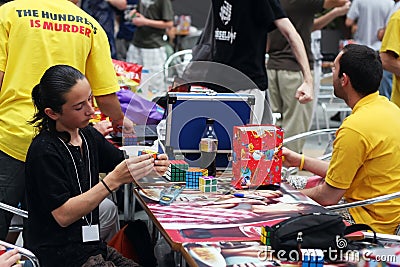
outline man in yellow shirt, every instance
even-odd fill
[[[67,64],[83,72],[89,81],[98,105],[102,112],[111,117],[115,130],[124,123],[124,117],[118,99],[115,94],[119,87],[111,59],[107,37],[104,31],[98,23],[73,3],[67,0],[40,0],[34,1],[22,0],[8,2],[0,7],[0,134],[0,202],[15,206],[21,201],[24,195],[25,161],[27,150],[32,140],[34,128],[26,122],[32,118],[34,111],[31,95],[32,88],[39,83],[40,78],[49,67],[58,64]],[[12,214],[0,210],[0,239],[4,239],[7,233]],[[125,128],[131,128],[131,122],[125,122]]]
[[[352,114],[346,118],[336,133],[331,162],[327,162],[309,157],[305,157],[287,149],[282,150],[285,157],[284,166],[299,166],[325,178],[324,183],[313,188],[302,190],[305,194],[322,205],[335,205],[343,197],[349,202],[367,199],[391,193],[398,192],[400,183],[400,109],[386,98],[378,95],[378,90],[382,76],[382,64],[377,52],[366,46],[353,44],[345,46],[334,61],[333,76],[334,94],[344,100],[352,110]],[[382,233],[393,234],[400,223],[400,198],[362,207],[351,208],[349,211],[355,222],[368,224],[376,231]]]

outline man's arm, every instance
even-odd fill
[[[304,44],[300,36],[297,32],[293,25],[288,18],[280,18],[282,19],[275,20],[275,24],[280,31],[282,35],[286,38],[291,47],[292,51],[295,56],[300,67],[303,75],[303,84],[297,89],[295,98],[297,98],[299,102],[303,104],[311,101],[314,95],[313,90],[313,80],[310,69],[307,56],[305,49]]]
[[[120,10],[125,10],[127,7],[127,0],[104,0],[106,1],[111,5]]]
[[[315,19],[314,20],[313,27],[313,31],[322,29],[323,28],[327,25],[333,20],[338,17],[341,16],[345,15],[348,11],[350,7],[350,1],[346,1],[344,5],[337,7],[334,8],[327,13]],[[327,2],[326,0],[325,3]]]
[[[304,169],[316,175],[323,177],[325,177],[329,166],[329,162],[314,158],[306,156],[304,156],[304,158],[303,169]],[[301,164],[301,159],[303,155],[300,154],[290,150],[284,147],[282,151],[283,153],[284,159],[285,159],[283,163],[285,167],[299,167]]]
[[[351,27],[355,25],[356,24],[355,20],[351,19],[347,17],[345,21],[345,25],[348,27]]]
[[[320,204],[324,206],[333,205],[338,203],[338,202],[343,196],[346,190],[337,188],[331,186],[325,182],[324,183],[315,187],[307,189],[300,190],[301,192]]]
[[[172,27],[173,27],[173,21],[156,20],[150,19],[147,18],[137,12],[136,11],[136,16],[132,19],[132,23],[138,27],[146,26],[154,28],[162,29],[166,29]]]
[[[325,0],[323,4],[323,8],[326,9],[330,9],[336,7],[340,7],[345,5],[348,4],[350,5],[351,2],[348,0]]]
[[[123,127],[125,133],[133,133],[133,123],[129,119],[125,118],[120,106],[120,103],[115,93],[107,95],[99,96],[95,97],[97,103],[101,111],[107,116],[111,118],[114,131],[121,131]]]
[[[315,187],[307,189],[301,190],[302,194],[303,193],[323,206],[337,204],[338,202],[343,196],[346,190],[336,188],[324,182],[324,183]],[[329,166],[328,162],[313,158],[304,156],[303,169],[304,169],[322,177],[325,177]],[[300,167],[302,159],[302,155],[301,155],[286,148],[283,148],[283,155],[285,159],[283,163],[285,167]]]
[[[388,71],[400,77],[400,61],[398,60],[399,54],[398,56],[395,52],[388,50],[389,51],[381,52],[380,51],[380,55],[382,63],[383,68]]]

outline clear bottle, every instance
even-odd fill
[[[199,146],[200,152],[201,152],[200,165],[201,168],[206,168],[208,171],[208,175],[215,177],[216,173],[216,163],[215,161],[217,152],[218,144],[218,139],[214,129],[214,119],[209,118],[206,122],[206,127],[202,135]]]

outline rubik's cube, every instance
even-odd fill
[[[156,158],[157,160],[157,156],[160,154],[158,152],[151,150],[142,150],[138,151],[138,156],[146,154],[151,154],[155,160]]]
[[[322,250],[320,249],[301,249],[302,261],[302,267],[322,267],[324,263],[324,254]]]
[[[261,237],[260,239],[261,243],[267,246],[271,246],[271,231],[272,229],[268,226],[262,226],[261,229]]]
[[[204,176],[199,178],[199,185],[200,191],[205,192],[216,192],[217,190],[217,180],[215,177],[211,176]]]
[[[167,179],[173,182],[185,182],[186,180],[186,173],[190,165],[183,160],[170,160],[170,164],[167,171],[166,171],[165,175]]]
[[[208,170],[206,169],[196,168],[192,167],[188,169],[186,173],[186,188],[195,189],[199,189],[199,181],[200,177],[204,176],[208,176]]]

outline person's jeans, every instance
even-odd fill
[[[383,71],[383,75],[379,89],[379,94],[383,96],[386,96],[389,100],[391,99],[392,87],[392,78],[393,74],[391,72],[384,70]]]
[[[16,207],[22,202],[24,194],[25,178],[25,163],[14,158],[6,154],[2,151],[0,151],[0,202]],[[0,208],[0,240],[5,240],[13,214]]]

